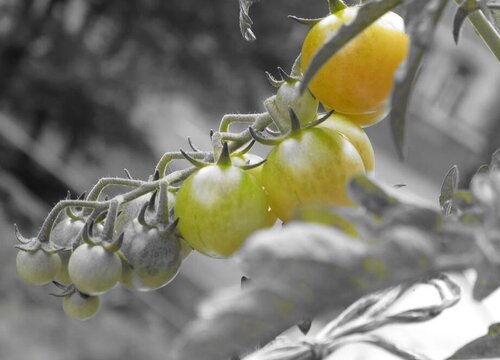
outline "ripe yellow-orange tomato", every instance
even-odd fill
[[[389,114],[390,108],[385,106],[377,111],[369,113],[361,114],[344,114],[338,113],[348,118],[352,122],[356,124],[361,127],[367,127],[376,124],[382,120]]]
[[[368,127],[376,124],[386,118],[390,111],[390,107],[382,107],[381,109],[375,112],[368,113],[362,114],[344,114],[340,112],[336,111],[335,114],[341,115],[349,119],[353,123],[361,127]],[[324,108],[328,111],[331,111],[331,109],[327,107]]]
[[[368,173],[374,171],[375,161],[374,151],[370,141],[367,135],[363,129],[354,123],[347,117],[340,114],[334,113],[325,121],[317,126],[321,128],[326,128],[337,131],[346,137],[354,146],[362,158],[365,169]]]
[[[405,33],[403,19],[398,15],[392,12],[388,12],[367,28],[327,61],[314,77],[310,84],[311,91],[325,106],[344,114],[364,114],[382,111],[386,106],[392,86],[394,73],[408,53],[409,39]],[[313,57],[322,46],[337,33],[338,29],[344,24],[349,22],[356,17],[359,7],[349,7],[326,17],[311,28],[304,41],[301,53],[301,67],[302,73],[306,71]]]

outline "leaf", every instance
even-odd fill
[[[253,24],[253,22],[249,15],[249,10],[252,5],[259,0],[239,0],[239,4],[240,8],[239,18],[240,30],[242,35],[245,40],[251,42],[256,40],[255,34],[253,32],[251,28]]]
[[[411,40],[409,54],[404,64],[400,67],[396,73],[391,99],[391,103],[392,109],[389,115],[391,134],[399,157],[402,161],[404,158],[404,147],[406,127],[406,114],[413,83],[415,79],[433,33],[447,3],[447,0],[435,0],[428,2],[427,6],[423,7],[419,17],[409,29]]]
[[[497,149],[492,155],[492,156],[490,164],[490,170],[491,172],[500,170],[500,149]]]
[[[348,185],[349,196],[357,203],[361,205],[372,213],[381,216],[387,211],[400,203],[397,199],[387,194],[383,189],[373,182],[370,178],[365,175],[359,175],[352,178]]]
[[[433,256],[437,253],[430,237],[410,238],[392,236],[373,244],[368,244],[350,237],[335,229],[316,224],[291,223],[280,229],[270,229],[256,233],[247,241],[239,256],[246,273],[252,278],[252,286],[241,290],[239,288],[223,292],[202,304],[199,318],[182,333],[175,347],[174,358],[179,360],[202,358],[207,360],[227,358],[252,349],[267,342],[305,318],[311,318],[324,310],[344,308],[362,295],[407,281],[412,281],[428,273],[433,267]]]
[[[454,195],[458,189],[459,177],[459,173],[458,166],[454,164],[450,169],[445,176],[441,186],[441,192],[439,198],[439,203],[443,210],[447,201],[452,199]]]
[[[344,46],[380,17],[397,6],[404,2],[401,0],[375,0],[362,6],[361,6],[354,20],[347,24],[344,24],[332,38],[324,44],[322,48],[316,53],[304,75],[300,90],[304,92],[315,75],[328,60]]]
[[[500,266],[496,266],[486,261],[476,267],[477,274],[477,278],[473,290],[473,298],[478,301],[480,301],[484,299],[490,295],[500,287]]]
[[[350,207],[335,207],[320,205],[311,205],[302,207],[296,210],[293,215],[293,219],[299,221],[317,223],[334,227],[340,230],[346,234],[355,238],[359,238],[363,235],[373,232],[374,223],[372,219],[370,219],[362,209],[354,209]]]
[[[460,349],[453,355],[449,358],[450,360],[469,359],[482,359],[493,358],[498,359],[500,356],[500,324],[494,324],[489,327],[488,333],[484,336],[477,339],[466,345]]]
[[[392,207],[384,216],[380,225],[382,229],[390,227],[405,225],[428,230],[428,231],[437,230],[442,223],[443,218],[441,213],[432,209],[405,204],[400,204],[402,205]]]
[[[480,9],[480,3],[476,0],[464,0],[462,4],[458,6],[453,20],[453,37],[456,44],[458,44],[459,39],[460,31],[464,22],[470,14]]]

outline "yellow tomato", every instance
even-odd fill
[[[371,25],[328,60],[315,76],[310,84],[311,91],[325,106],[344,114],[367,114],[377,112],[386,107],[388,98],[392,87],[394,73],[408,53],[409,39],[405,33],[403,19],[398,15],[392,12],[388,12]],[[354,19],[358,11],[358,7],[350,7],[326,17],[311,28],[303,43],[301,54],[301,67],[302,73],[306,71],[313,57],[322,46],[335,35],[340,27]]]
[[[335,113],[331,115],[328,119],[319,125],[317,126],[337,131],[346,137],[354,146],[359,153],[363,161],[363,163],[367,172],[372,172],[374,169],[374,151],[370,141],[364,130],[354,123],[350,121],[350,119],[343,115]]]

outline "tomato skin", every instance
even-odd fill
[[[122,265],[119,256],[115,253],[106,249],[100,245],[91,245],[84,243],[77,248],[72,254],[69,261],[68,270],[72,282],[78,290],[86,294],[93,295],[99,295],[104,293],[114,287],[118,282],[121,277]]]
[[[124,286],[132,290],[143,291],[151,291],[162,287],[168,284],[177,274],[183,258],[182,247],[179,238],[172,233],[165,234],[160,232],[157,227],[147,227],[142,225],[136,220],[125,227],[124,240],[120,250],[127,261],[123,262],[121,282]]]
[[[263,184],[269,195],[270,206],[280,219],[286,222],[290,219],[294,210],[303,205],[321,204],[338,205],[353,205],[347,193],[346,186],[348,181],[353,175],[365,172],[364,166],[361,158],[354,146],[343,136],[339,133],[328,129],[314,127],[294,134],[282,142],[271,151],[263,168]]]
[[[392,88],[394,73],[398,67],[407,55],[409,46],[409,38],[404,32],[404,22],[400,16],[392,12],[388,12],[371,25],[333,56],[327,62],[318,72],[310,83],[311,92],[326,106],[344,114],[363,114],[377,112],[386,107],[389,95]],[[338,12],[328,16],[311,28],[304,41],[301,53],[301,67],[302,73],[306,71],[314,55],[338,30],[342,25],[349,22],[356,17],[359,7],[349,7]]]
[[[232,157],[232,161],[233,165],[238,166],[255,164],[264,161],[261,157],[251,153],[246,153],[242,155]],[[262,178],[262,174],[263,164],[259,166],[245,171],[254,176],[263,187]],[[270,227],[276,223],[277,219],[277,215],[273,212],[271,208],[269,208],[268,211],[267,225]]]
[[[334,113],[325,121],[318,125],[319,128],[326,128],[332,130],[337,131],[346,137],[354,146],[362,158],[365,169],[368,172],[373,172],[375,165],[375,157],[373,148],[368,137],[363,129],[350,121],[350,118],[340,114]]]
[[[390,111],[390,108],[386,107],[382,107],[382,108],[374,112],[363,114],[346,114],[336,113],[342,115],[348,118],[352,122],[357,125],[361,127],[368,127],[376,124],[386,118]]]
[[[71,247],[75,241],[77,241],[81,231],[85,224],[84,220],[76,220],[69,218],[65,218],[52,229],[50,236],[50,241],[57,245],[65,247]],[[68,271],[68,264],[71,254],[71,250],[63,250],[58,252],[58,254],[61,259],[61,267],[55,279],[58,282],[65,285],[71,284],[71,280]]]
[[[289,84],[285,82],[278,90],[276,96],[276,103],[278,111],[284,119],[289,119],[289,109],[291,108],[295,113],[302,125],[315,120],[317,114],[319,103],[317,99],[308,91],[301,93],[300,90],[301,83],[297,81]]]
[[[73,293],[64,297],[62,301],[62,305],[64,313],[69,317],[75,320],[85,320],[89,319],[95,315],[98,311],[100,307],[100,300],[98,296],[90,296],[77,291]]]
[[[16,266],[17,272],[22,281],[31,285],[44,285],[54,280],[61,267],[61,260],[57,254],[48,253],[40,249],[33,251],[26,251],[20,250],[16,257]]]
[[[175,214],[179,219],[178,229],[187,242],[195,249],[204,254],[214,257],[228,257],[240,248],[246,238],[257,229],[266,227],[268,207],[268,202],[264,190],[255,177],[235,166],[227,166],[209,165],[192,174],[184,183],[178,193],[176,201]]]

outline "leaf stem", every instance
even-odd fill
[[[500,35],[494,25],[489,22],[484,13],[480,10],[478,10],[469,15],[468,19],[472,25],[477,31],[479,35],[496,58],[500,62]],[[461,4],[461,0],[454,0],[459,7]]]

